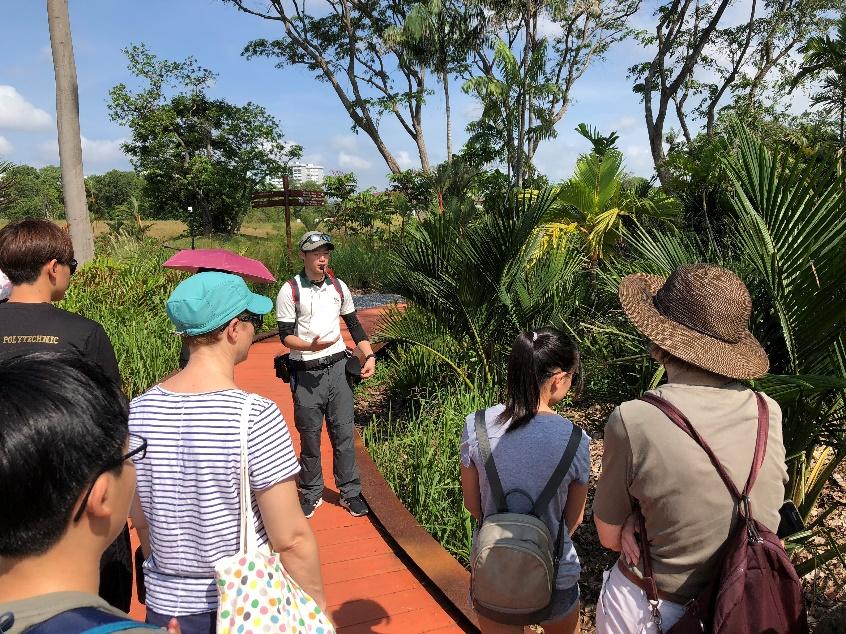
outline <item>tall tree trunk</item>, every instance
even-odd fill
[[[56,86],[56,104],[59,150],[65,208],[76,260],[80,263],[85,263],[94,258],[93,233],[86,202],[80,132],[78,88],[69,21],[68,0],[47,0],[47,12]]]
[[[446,119],[446,136],[447,162],[451,163],[453,151],[452,150],[452,136],[451,113],[451,109],[449,89],[449,77],[447,72],[444,69],[441,74],[441,79],[444,88]]]

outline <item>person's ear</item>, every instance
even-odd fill
[[[115,511],[114,505],[115,495],[114,487],[117,486],[117,481],[112,473],[108,472],[100,475],[94,483],[93,487],[89,496],[84,514],[96,519],[105,519],[110,517]]]
[[[42,267],[42,271],[46,272],[52,281],[56,282],[55,281],[58,277],[59,269],[60,265],[57,259],[53,259],[48,262]]]
[[[233,342],[237,342],[239,335],[240,337],[239,329],[239,325],[241,322],[237,318],[233,318],[229,323],[225,331],[228,338]]]

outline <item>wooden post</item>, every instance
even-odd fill
[[[293,264],[293,247],[292,240],[291,215],[288,197],[289,187],[289,181],[286,168],[286,172],[283,176],[283,184],[284,206],[286,231],[287,251],[289,264]]]

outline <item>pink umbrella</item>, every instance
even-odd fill
[[[164,263],[163,267],[194,273],[201,269],[209,269],[237,274],[246,280],[259,283],[271,283],[277,280],[261,261],[243,256],[223,249],[186,249],[178,252]]]

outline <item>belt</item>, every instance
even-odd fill
[[[306,370],[316,370],[328,368],[347,357],[347,351],[343,351],[328,356],[309,360],[290,360],[290,365],[292,369],[297,371]]]
[[[617,567],[624,577],[636,585],[648,595],[649,590],[648,583],[634,572],[623,562],[621,557],[617,563]],[[656,588],[658,599],[684,605],[685,601],[676,596]]]

